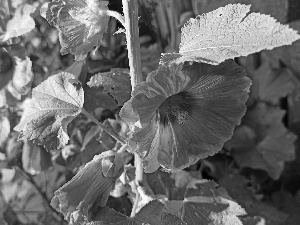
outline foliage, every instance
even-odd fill
[[[283,0],[269,1],[219,0],[204,1],[198,0],[148,0],[122,1],[124,17],[118,10],[122,8],[121,1],[85,0],[1,0],[0,7],[0,224],[63,224],[86,225],[118,224],[183,225],[203,224],[224,225],[298,225],[300,220],[300,154],[299,149],[300,121],[299,42],[300,20],[288,21],[291,1]],[[132,44],[140,43],[140,49]]]

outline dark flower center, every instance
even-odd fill
[[[191,112],[191,104],[190,99],[191,99],[188,93],[184,91],[167,98],[159,107],[158,110],[161,125],[167,126],[168,122],[175,123],[175,122],[182,125],[187,121]]]

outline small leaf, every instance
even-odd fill
[[[75,55],[75,60],[78,61],[84,59],[87,55],[94,47],[98,48],[101,43],[103,35],[107,30],[109,20],[109,16],[107,14],[108,6],[108,1],[86,0],[55,0],[49,3],[45,3],[41,8],[41,16],[47,20],[49,24],[56,27],[59,31],[59,38],[61,46],[61,54],[64,55],[70,53]]]
[[[25,34],[29,32],[33,29],[35,28],[35,23],[31,16],[29,15],[32,14],[35,10],[37,8],[31,5],[26,4],[23,6],[21,6],[17,8],[13,18],[9,21],[8,21],[5,33],[4,34],[0,36],[0,41],[4,42],[5,41],[9,40],[10,38],[14,38]]]
[[[286,25],[282,25],[273,18],[267,15],[256,13],[247,14],[250,9],[250,5],[234,4],[230,4],[224,7],[221,7],[211,12],[199,16],[194,19],[189,20],[182,29],[181,41],[179,49],[179,53],[175,54],[170,53],[164,54],[161,60],[162,64],[173,62],[179,63],[187,61],[208,62],[206,63],[218,64],[227,59],[231,59],[235,57],[246,56],[253,53],[258,52],[264,49],[272,49],[284,45],[288,45],[300,38],[296,31],[290,28]]]
[[[33,90],[32,95],[32,99],[25,109],[20,122],[14,129],[20,132],[19,138],[25,140],[32,140],[37,142],[37,143],[45,146],[47,150],[53,150],[61,148],[68,142],[69,138],[67,134],[67,125],[81,112],[84,99],[83,89],[78,87],[71,83],[71,80],[75,77],[71,74],[63,72],[52,76],[35,88]]]
[[[0,114],[0,146],[2,146],[8,137],[10,132],[10,123],[7,117],[2,117]]]
[[[231,199],[223,188],[218,186],[215,182],[206,180],[200,180],[190,185],[185,194],[185,199],[182,201],[173,201],[167,202],[166,207],[166,211],[179,216],[189,225],[207,224],[220,225],[242,225],[242,223],[238,217],[246,214],[245,210],[241,208],[238,204]]]
[[[104,88],[104,93],[108,93],[114,97],[117,101],[119,106],[125,104],[123,103],[129,100],[131,95],[131,87],[129,71],[128,69],[122,69],[114,68],[109,72],[99,73],[93,76],[87,84],[91,87],[100,87]]]

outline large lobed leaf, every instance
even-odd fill
[[[183,201],[170,201],[166,203],[166,208],[168,212],[178,215],[189,225],[207,224],[218,225],[243,225],[238,216],[246,215],[246,211],[242,208],[228,196],[226,190],[218,186],[215,182],[206,180],[198,180],[193,184],[186,190],[185,197]]]
[[[295,149],[294,142],[298,137],[285,128],[281,120],[286,112],[276,107],[269,106],[264,103],[260,103],[256,107],[249,111],[247,113],[245,117],[245,123],[236,129],[231,140],[226,143],[228,149],[232,150],[232,154],[238,164],[242,167],[248,167],[256,169],[261,169],[265,171],[274,179],[278,179],[284,167],[284,162],[294,160],[295,156]]]
[[[162,64],[173,62],[180,63],[186,61],[198,61],[207,62],[213,64],[218,64],[227,59],[248,55],[266,49],[272,49],[284,45],[288,45],[300,38],[296,31],[290,28],[286,25],[282,25],[270,16],[257,13],[248,14],[251,5],[235,4],[230,4],[224,7],[221,7],[211,12],[199,16],[194,19],[189,20],[182,29],[181,42],[180,44],[179,53],[172,53],[164,54],[161,60]]]
[[[81,111],[84,100],[84,96],[83,89],[71,83],[74,78],[72,74],[61,72],[61,73],[51,76],[37,87],[33,89],[32,95],[32,99],[25,108],[20,122],[14,129],[20,132],[19,138],[25,140],[31,140],[35,141],[39,144],[44,145],[47,150],[52,150],[61,148],[68,142],[69,138],[67,134],[67,126]]]

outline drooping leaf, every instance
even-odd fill
[[[131,87],[129,71],[128,69],[124,69],[114,68],[109,72],[99,73],[93,76],[87,84],[91,87],[96,87],[100,88],[101,87],[103,88],[105,93],[109,93],[110,94],[117,100],[119,106],[125,104],[123,103],[129,100],[131,95]]]
[[[10,123],[7,117],[2,117],[0,114],[0,146],[2,146],[4,142],[5,142],[9,135],[10,131]]]
[[[92,222],[88,223],[88,225],[136,225],[151,224],[156,225],[160,224],[162,210],[163,208],[163,204],[158,201],[154,200],[149,203],[145,206],[133,217],[128,217],[114,210],[107,207],[103,207],[99,209]]]
[[[230,4],[224,7],[221,7],[211,12],[199,16],[194,19],[189,20],[182,29],[181,41],[179,49],[179,53],[172,53],[164,54],[161,60],[161,64],[169,63],[173,61],[177,63],[188,61],[201,61],[214,64],[218,64],[227,59],[242,56],[246,56],[253,53],[258,52],[264,49],[272,49],[284,45],[288,45],[300,38],[296,31],[290,28],[286,25],[282,25],[273,18],[267,15],[256,13],[247,14],[250,9],[250,5],[234,4]]]
[[[54,194],[55,194],[51,201],[51,206],[63,214],[65,218],[72,224],[79,225],[89,222],[92,216],[96,211],[98,207],[104,207],[108,199],[110,192],[113,188],[116,181],[123,171],[122,154],[117,153],[110,151],[106,151],[94,157],[93,160],[86,164],[84,168],[77,173],[72,179],[57,190]]]
[[[72,82],[75,77],[71,74],[62,72],[48,78],[48,79],[32,90],[32,99],[25,109],[20,122],[14,129],[20,132],[20,139],[37,141],[37,143],[45,146],[47,150],[52,150],[61,148],[68,142],[69,138],[67,132],[67,125],[81,112],[84,100],[84,96],[83,89]]]
[[[103,35],[107,30],[109,20],[109,16],[107,14],[108,6],[108,1],[86,0],[56,0],[44,4],[41,9],[41,16],[45,18],[51,25],[56,27],[59,31],[59,38],[61,46],[61,54],[64,55],[70,53],[75,55],[75,60],[78,61],[84,59],[91,50],[94,47],[98,48],[101,43]]]
[[[4,42],[5,41],[9,40],[10,38],[14,38],[25,34],[29,32],[33,29],[35,28],[35,23],[31,16],[29,15],[32,14],[35,10],[37,8],[31,5],[26,4],[17,8],[13,18],[9,20],[7,24],[5,33],[0,36],[0,41]]]
[[[247,167],[264,170],[274,179],[278,179],[284,167],[284,162],[293,160],[295,157],[295,152],[294,141],[296,140],[297,136],[285,128],[282,121],[285,112],[276,107],[270,107],[263,103],[260,103],[253,109],[247,112],[244,125],[237,128],[234,133],[232,139],[227,142],[226,145],[232,152],[234,158],[241,167]]]
[[[42,146],[35,144],[31,141],[25,141],[23,146],[22,157],[22,161],[23,169],[28,173],[35,175],[41,172],[46,170],[52,165],[51,158],[51,154],[45,150]]]
[[[185,197],[183,201],[170,201],[166,203],[166,211],[179,216],[189,225],[207,224],[218,225],[242,225],[242,223],[238,217],[246,214],[245,210],[241,208],[238,204],[231,199],[223,188],[218,186],[215,182],[206,180],[199,180],[193,184],[186,190]]]

